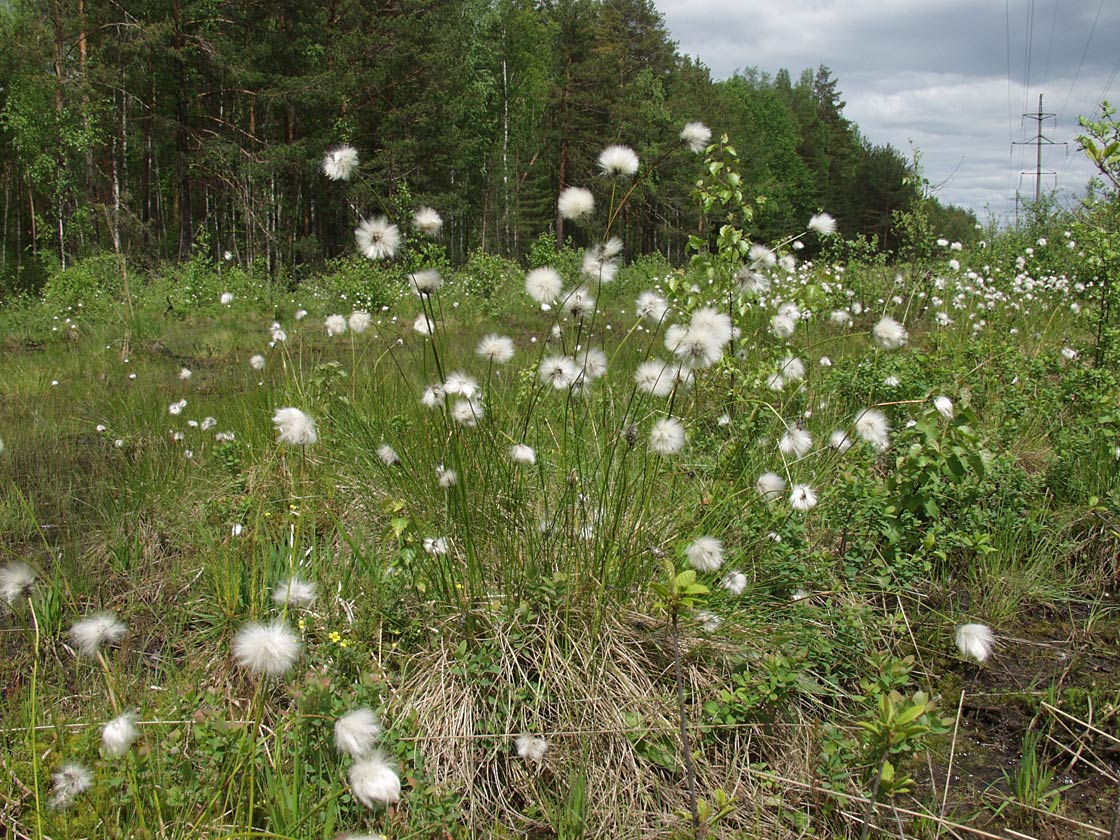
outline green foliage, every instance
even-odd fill
[[[97,256],[84,258],[49,278],[42,290],[42,302],[55,314],[96,317],[114,304],[121,289],[121,263],[114,254],[102,254]]]

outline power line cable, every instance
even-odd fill
[[[1101,0],[1095,17],[1088,36],[1072,81],[1062,106],[1058,111],[1057,122],[1060,122],[1065,109],[1068,104],[1074,88],[1077,82],[1086,57],[1092,41],[1093,36],[1102,12],[1105,0]]]

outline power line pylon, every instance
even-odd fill
[[[1056,171],[1042,170],[1042,145],[1069,145],[1064,142],[1056,142],[1043,135],[1043,122],[1048,119],[1057,117],[1052,113],[1044,113],[1042,109],[1043,94],[1039,94],[1038,109],[1037,113],[1023,113],[1023,118],[1035,120],[1037,124],[1037,132],[1036,136],[1028,140],[1014,142],[1013,145],[1023,145],[1034,144],[1036,148],[1036,166],[1034,172],[1027,170],[1020,172],[1020,176],[1033,174],[1036,180],[1035,199],[1036,204],[1041,198],[1041,180],[1043,175],[1057,175]]]

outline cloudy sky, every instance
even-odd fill
[[[1043,122],[1043,136],[1069,145],[1044,146],[1042,168],[1058,174],[1043,177],[1043,190],[1057,186],[1064,204],[1081,193],[1093,170],[1075,144],[1078,115],[1094,115],[1103,96],[1120,106],[1120,2],[1105,0],[755,0],[655,0],[681,52],[698,58],[719,79],[751,65],[771,74],[784,67],[796,78],[802,69],[829,66],[847,104],[844,112],[873,144],[891,144],[909,156],[912,146],[920,150],[924,172],[942,201],[974,208],[983,222],[993,215],[1006,222],[1013,215],[1015,190],[1034,198],[1035,147],[1011,145],[1038,136],[1037,121],[1020,116],[1026,111],[1037,112],[1039,93],[1044,94],[1043,111],[1057,116]]]

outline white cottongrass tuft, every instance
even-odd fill
[[[367,808],[372,808],[378,804],[394,804],[400,800],[400,781],[394,769],[379,752],[375,752],[351,765],[349,772],[349,779],[352,793],[357,801]]]
[[[841,454],[845,453],[850,449],[853,444],[851,439],[847,433],[842,430],[836,430],[830,435],[829,446]]]
[[[441,384],[436,384],[427,387],[422,394],[421,399],[421,404],[428,408],[433,409],[443,405],[445,401],[445,396],[446,392]]]
[[[362,334],[370,327],[372,319],[370,313],[363,310],[356,310],[349,316],[348,323],[349,329],[356,334]]]
[[[588,249],[585,253],[581,268],[581,273],[590,280],[605,283],[611,282],[617,274],[619,266],[615,257],[622,247],[621,240],[613,236],[605,245],[598,245]],[[613,246],[617,243],[617,251]]]
[[[675,418],[670,417],[658,420],[652,427],[650,437],[650,449],[659,455],[666,456],[678,454],[684,446],[685,440],[685,430],[682,424]]]
[[[284,407],[277,410],[273,418],[273,423],[277,430],[277,442],[289,444],[295,446],[304,446],[316,443],[318,438],[314,419],[296,407]]]
[[[449,543],[447,537],[428,537],[423,540],[423,548],[426,553],[433,556],[440,556],[447,555],[449,551]]]
[[[81,656],[95,657],[102,646],[117,644],[124,636],[127,628],[125,624],[117,619],[115,613],[107,611],[97,613],[73,623],[70,634]]]
[[[880,347],[886,350],[895,350],[905,345],[908,338],[908,332],[900,323],[890,316],[885,316],[877,322],[872,331],[873,338]]]
[[[457,485],[457,474],[453,469],[445,468],[441,463],[436,469],[437,482],[441,488],[446,489]]]
[[[941,415],[947,419],[952,419],[954,416],[954,406],[952,400],[946,396],[938,396],[933,399],[933,404],[935,408]]]
[[[391,259],[395,254],[401,243],[401,237],[399,229],[384,216],[377,216],[363,221],[355,231],[355,237],[358,249],[366,257],[374,260]]]
[[[169,414],[176,416],[181,414],[187,403],[186,399],[184,398],[168,406],[168,410]]]
[[[980,662],[985,661],[990,655],[995,642],[995,636],[989,627],[983,624],[970,623],[959,626],[956,631],[955,638],[956,645],[963,656],[973,658]]]
[[[651,291],[643,291],[638,297],[636,302],[635,313],[638,318],[658,324],[664,319],[668,309],[668,302],[660,295]]]
[[[60,810],[67,808],[81,795],[93,785],[93,775],[90,770],[78,763],[67,763],[52,775],[54,787],[50,803],[52,808]]]
[[[398,454],[390,445],[383,443],[377,448],[377,454],[379,458],[385,466],[396,466],[401,462]]]
[[[750,248],[748,252],[748,258],[752,266],[760,266],[766,268],[771,268],[775,266],[777,262],[777,256],[774,251],[766,246],[759,243],[754,243]]]
[[[780,373],[775,373],[767,376],[767,386],[770,391],[781,392],[785,386],[785,380]]]
[[[695,619],[699,624],[702,631],[710,634],[715,632],[721,627],[724,620],[723,617],[709,611],[700,611],[694,614]]]
[[[0,596],[9,606],[28,596],[34,587],[35,581],[35,574],[31,567],[21,561],[15,561],[0,569]]]
[[[756,490],[763,499],[767,501],[773,501],[779,498],[784,492],[787,485],[785,479],[781,476],[774,472],[765,472],[758,479],[756,483]]]
[[[783,340],[791,338],[794,334],[796,329],[796,322],[791,318],[785,315],[779,314],[772,317],[770,322],[771,330],[775,336]]]
[[[189,380],[193,374],[191,370],[185,367],[182,367],[179,373],[179,378],[184,381]]]
[[[515,746],[517,754],[520,758],[536,763],[540,763],[543,759],[549,745],[545,739],[538,737],[527,735],[518,735],[515,740]]]
[[[460,371],[456,371],[449,375],[443,386],[443,392],[447,394],[461,396],[471,400],[480,393],[480,391],[477,381],[472,377]]]
[[[547,384],[558,390],[562,390],[572,386],[575,382],[580,372],[574,360],[566,356],[560,355],[552,355],[542,359],[537,372],[542,383]]]
[[[837,225],[835,219],[825,212],[811,216],[808,225],[808,230],[812,231],[822,236],[827,236],[836,233]]]
[[[855,430],[860,437],[881,453],[890,447],[890,427],[887,418],[880,410],[868,408],[859,412],[855,419]]]
[[[125,713],[107,723],[102,730],[102,747],[105,754],[110,757],[116,758],[125,755],[140,735],[134,723],[134,715],[130,713]]]
[[[724,548],[721,540],[707,535],[696,539],[684,550],[691,567],[700,572],[715,572],[720,568],[723,562],[723,554]]]
[[[317,593],[317,585],[313,582],[304,580],[294,576],[276,587],[272,596],[274,603],[281,605],[287,604],[299,606],[309,606],[314,600]]]
[[[438,271],[433,268],[428,268],[411,274],[408,276],[410,287],[415,294],[420,297],[428,296],[437,291],[442,285],[442,278]]]
[[[680,138],[688,147],[693,153],[700,154],[705,151],[711,139],[711,131],[707,126],[700,122],[689,122],[683,128],[680,133]]]
[[[536,455],[533,449],[527,445],[523,444],[515,444],[510,447],[510,456],[514,463],[528,465],[536,465]]]
[[[799,358],[791,357],[786,357],[781,364],[780,373],[786,381],[793,382],[799,382],[803,380],[805,376],[805,368],[804,364]]]
[[[746,576],[741,572],[737,571],[733,571],[726,574],[720,582],[721,587],[733,595],[737,596],[742,594],[745,590],[747,583]]]
[[[266,365],[266,360],[264,356],[260,354],[255,354],[249,358],[249,364],[252,369],[258,371],[263,370]]]
[[[591,215],[595,207],[594,197],[590,191],[581,187],[568,187],[562,191],[558,199],[558,209],[561,216],[566,219],[575,221]]]
[[[635,373],[635,381],[638,389],[643,392],[655,396],[662,397],[667,396],[671,393],[676,382],[675,375],[669,365],[657,359],[650,359],[640,363]]]
[[[376,715],[371,709],[363,707],[349,712],[336,720],[334,728],[334,741],[337,749],[358,760],[372,754],[382,730]]]
[[[438,236],[442,228],[443,221],[438,212],[430,207],[422,206],[415,213],[413,217],[413,223],[414,227],[426,235],[433,237]]]
[[[231,304],[234,299],[234,295],[230,292],[223,292],[220,297],[220,303],[227,306]]]
[[[335,181],[348,180],[359,166],[359,156],[357,150],[350,145],[342,145],[331,149],[325,154],[321,167],[323,174],[329,179]]]
[[[563,288],[563,280],[560,274],[553,268],[546,266],[534,269],[527,274],[525,285],[526,291],[537,303],[544,305],[553,303],[559,296]]]
[[[348,323],[346,318],[340,314],[333,314],[326,317],[324,322],[328,337],[344,334],[348,328]]]
[[[453,404],[451,410],[451,416],[455,421],[464,426],[471,428],[475,427],[480,419],[484,416],[484,409],[480,401],[476,400],[460,399]]]
[[[302,641],[282,620],[275,620],[269,623],[250,622],[242,626],[235,636],[232,645],[232,655],[236,663],[254,675],[281,676],[295,665],[300,655]]]
[[[589,348],[577,357],[577,363],[584,381],[591,382],[601,378],[606,374],[608,361],[605,352],[598,348]]]
[[[571,317],[578,320],[585,318],[595,312],[595,298],[586,288],[579,287],[565,295],[563,302],[563,310]]]
[[[779,449],[782,454],[788,457],[801,458],[809,452],[813,444],[811,434],[799,426],[795,426],[787,430],[779,442]]]
[[[610,177],[631,177],[639,170],[639,159],[635,152],[629,147],[622,145],[612,145],[605,148],[598,157],[598,164],[603,174]]]
[[[505,364],[512,360],[515,351],[512,339],[495,334],[490,334],[481,339],[476,349],[476,354],[492,363],[499,364]]]
[[[818,500],[816,491],[810,485],[804,484],[798,484],[793,486],[790,497],[790,505],[795,510],[803,512],[810,510],[816,506]]]

